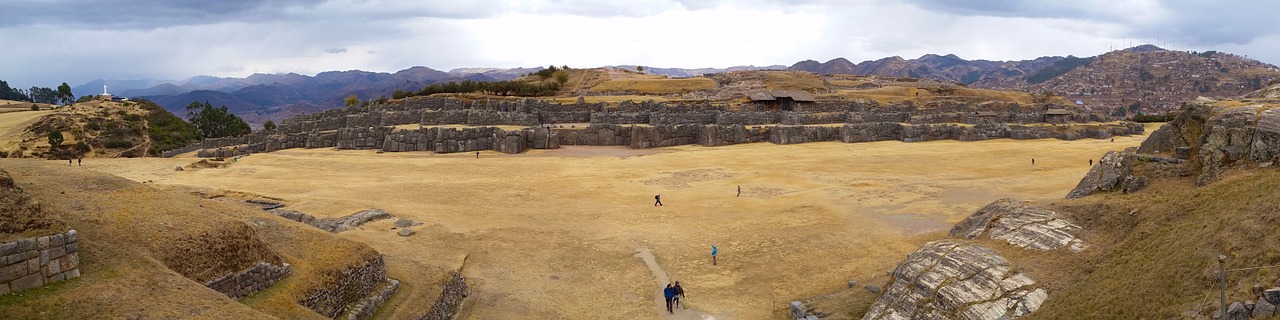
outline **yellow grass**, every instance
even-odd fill
[[[761,319],[772,316],[789,301],[834,291],[850,279],[883,284],[883,274],[909,252],[990,201],[1005,197],[1047,201],[1062,198],[1088,169],[1088,160],[1111,150],[1137,145],[1142,137],[1120,137],[1113,143],[1102,140],[1060,140],[902,143],[890,142],[847,144],[832,142],[782,146],[764,143],[711,148],[691,146],[637,151],[613,147],[571,147],[509,155],[483,151],[479,160],[472,154],[386,153],[296,149],[244,157],[230,168],[175,172],[170,169],[191,159],[103,159],[86,166],[168,188],[214,188],[281,198],[293,209],[329,218],[376,206],[397,216],[425,222],[414,237],[398,237],[387,220],[340,236],[365,243],[386,254],[391,276],[406,279],[406,285],[424,287],[424,278],[415,271],[456,269],[466,256],[463,273],[475,282],[462,319],[587,318],[651,318],[656,316],[654,276],[634,254],[639,247],[652,249],[660,266],[688,289],[692,310],[723,318]],[[720,265],[711,267],[708,255],[710,245],[720,246]],[[653,207],[653,194],[662,194],[665,207]],[[737,185],[742,187],[742,197],[735,197]],[[408,318],[401,310],[393,318]]]
[[[591,91],[600,92],[621,92],[651,94],[673,94],[716,89],[716,81],[706,78],[699,77],[697,78],[667,79],[615,79],[601,83],[591,88]]]
[[[795,71],[763,71],[764,79],[767,90],[804,90],[812,92],[819,91],[825,91],[826,87],[823,83],[822,77],[814,73]]]

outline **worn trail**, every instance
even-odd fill
[[[656,258],[650,249],[641,247],[643,248],[637,248],[637,252],[634,256],[642,259],[655,278],[657,284],[654,297],[655,312],[657,312],[659,319],[716,319],[716,317],[705,314],[693,308],[684,309],[683,307],[675,310],[674,314],[667,312],[665,308],[665,300],[663,290],[671,280],[667,274],[656,261]],[[682,304],[687,304],[687,301],[682,301]]]

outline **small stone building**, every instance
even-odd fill
[[[752,102],[765,107],[769,110],[791,111],[803,104],[809,104],[816,103],[815,97],[809,92],[802,90],[759,90],[748,93],[748,97],[752,100]]]
[[[1070,119],[1070,111],[1063,109],[1050,109],[1045,112],[1045,118],[1044,122],[1048,123],[1052,123],[1063,124],[1068,123]]]

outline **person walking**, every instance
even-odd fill
[[[1033,167],[1035,163],[1035,159],[1033,157],[1031,160],[1031,164]]]
[[[655,202],[654,206],[663,206],[663,205],[660,200],[660,194],[656,195],[655,196]]]
[[[741,193],[741,187],[739,184],[737,187],[737,197],[740,197]]]
[[[475,154],[475,158],[478,159],[480,154],[481,153],[477,151]]]
[[[1093,160],[1091,159],[1089,159],[1089,165],[1092,166],[1093,164]]]
[[[673,300],[675,296],[675,291],[672,285],[669,283],[663,291],[665,299],[667,311],[671,314],[673,314]]]
[[[681,307],[680,303],[684,295],[684,291],[679,281],[676,281],[674,287],[673,286],[674,292],[673,304],[675,309],[680,309]],[[687,309],[687,305],[683,308]]]
[[[717,260],[718,248],[714,245],[712,245],[711,248],[712,248],[711,252],[711,256],[713,260],[713,265],[715,265],[717,264]]]
[[[82,160],[83,158],[81,157],[79,158],[77,158],[77,166],[82,166]]]

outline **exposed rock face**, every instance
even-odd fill
[[[1153,133],[1137,151],[1144,153],[1178,154],[1187,152],[1197,165],[1193,170],[1198,173],[1197,184],[1204,185],[1218,180],[1226,169],[1237,164],[1260,163],[1273,163],[1280,159],[1280,110],[1259,105],[1229,108],[1212,106],[1204,103],[1190,103],[1184,107],[1180,115]]]
[[[323,219],[312,216],[301,212],[277,208],[268,211],[279,216],[292,220],[308,224],[313,226],[333,233],[337,233],[355,228],[365,223],[383,219],[391,218],[391,215],[382,209],[371,209],[358,212],[341,218]]]
[[[1109,151],[1094,165],[1086,175],[1078,184],[1067,196],[1067,198],[1079,198],[1087,196],[1097,192],[1104,192],[1118,190],[1122,187],[1124,180],[1131,175],[1135,158],[1118,151]],[[1131,150],[1128,154],[1132,154]]]
[[[954,240],[942,240],[928,243],[908,256],[907,260],[893,271],[893,279],[883,295],[872,306],[863,319],[1013,319],[1027,315],[1038,309],[1048,296],[1045,290],[1037,287],[1034,280],[1012,269],[1008,261],[991,249]]]
[[[1084,243],[1073,234],[1078,233],[1080,227],[1064,219],[1056,212],[1027,206],[1016,200],[1007,198],[998,200],[986,206],[953,227],[950,232],[949,236],[970,239],[974,239],[985,234],[990,238],[1003,240],[1014,246],[1045,251],[1067,247],[1075,253],[1085,249]]]

